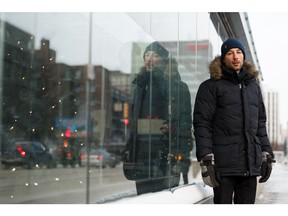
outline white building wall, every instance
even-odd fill
[[[275,146],[282,145],[283,141],[283,139],[281,135],[279,120],[279,100],[278,93],[276,90],[270,89],[265,88],[264,95],[264,100],[266,109],[267,117],[267,128],[270,141],[273,146]]]

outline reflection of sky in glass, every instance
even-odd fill
[[[21,29],[25,31],[30,33],[35,36],[35,49],[39,49],[40,45],[41,39],[46,39],[50,41],[50,48],[56,51],[56,60],[58,63],[62,62],[71,65],[76,64],[87,64],[88,54],[88,31],[89,23],[86,15],[86,18],[83,13],[4,13],[3,18],[7,21]]]
[[[210,21],[208,13],[197,13],[197,23],[196,22],[196,13],[119,13],[110,12],[108,13],[100,12],[98,13],[93,13],[92,31],[92,64],[97,65],[102,65],[110,70],[119,70],[126,73],[131,73],[131,53],[132,43],[136,42],[150,42],[154,40],[164,41],[189,40],[213,38],[209,33],[208,25]],[[27,32],[35,36],[35,48],[39,50],[41,38],[50,40],[50,48],[56,51],[56,62],[71,65],[89,64],[89,31],[90,13],[73,13],[69,12],[61,13],[55,13],[41,12],[39,13],[2,13],[1,17],[5,20]],[[197,29],[197,34],[195,31],[197,24],[202,27]]]

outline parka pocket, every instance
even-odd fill
[[[218,137],[214,137],[214,141],[213,146],[215,161],[216,162],[218,167],[233,168],[238,167],[239,151],[239,137],[237,136],[216,136]]]
[[[262,162],[262,155],[261,144],[259,138],[255,136],[251,136],[254,138],[250,139],[253,141],[251,141],[253,149],[254,154],[251,156],[254,158],[255,166],[259,168],[261,166]]]

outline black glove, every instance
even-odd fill
[[[214,163],[213,156],[211,155],[212,156],[208,155],[210,156],[205,156],[201,161],[200,163],[202,178],[205,184],[209,186],[214,188],[219,186],[220,176],[218,172],[215,164]]]
[[[272,170],[272,163],[274,163],[277,161],[275,160],[274,160],[270,154],[266,152],[262,152],[262,157],[261,174],[261,178],[259,179],[259,183],[263,183],[267,181],[269,178],[271,174]]]

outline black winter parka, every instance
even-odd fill
[[[266,114],[260,86],[257,82],[258,70],[250,63],[246,60],[238,76],[236,72],[227,70],[221,63],[220,56],[217,56],[209,65],[210,78],[202,83],[199,88],[196,96],[193,117],[194,134],[196,142],[196,150],[197,160],[199,161],[206,155],[213,153],[218,170],[222,176],[259,176],[262,160],[261,152],[265,151],[269,153],[274,157],[272,149],[267,135],[266,124]]]

